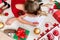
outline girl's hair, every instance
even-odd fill
[[[41,12],[41,5],[44,3],[38,4],[36,4],[40,6],[34,6],[34,1],[30,1],[32,0],[28,1],[27,1],[25,5],[25,11],[26,9],[27,13],[37,15],[40,13],[36,12],[40,10]],[[33,8],[35,7],[39,7],[37,8],[36,9],[36,10]]]
[[[7,8],[10,8],[10,4],[9,4],[3,0],[2,1],[4,4],[5,7],[7,4]]]

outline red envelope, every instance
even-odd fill
[[[53,14],[53,16],[60,24],[60,10],[57,11]]]

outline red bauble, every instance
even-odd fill
[[[6,13],[3,15],[7,16],[10,14]]]
[[[46,22],[45,27],[49,27],[49,24],[47,23]]]
[[[53,34],[49,33],[48,36],[47,34],[48,40],[53,40],[54,38]]]
[[[53,33],[56,37],[57,36],[59,35],[59,31],[58,30],[54,30]]]

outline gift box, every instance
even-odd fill
[[[18,29],[14,35],[13,38],[17,40],[26,40],[27,36],[29,35],[29,31],[22,28],[18,28]]]
[[[53,16],[60,24],[60,10],[57,11],[53,14]]]
[[[55,5],[52,7],[55,9],[60,9],[60,3],[56,1],[55,0]]]

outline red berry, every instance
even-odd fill
[[[5,16],[8,16],[10,14],[6,13],[5,12]]]
[[[49,27],[49,24],[47,23],[46,22],[45,27]]]
[[[49,33],[48,36],[47,34],[48,40],[53,40],[54,38],[53,34]]]
[[[57,36],[59,35],[59,31],[58,30],[54,30],[53,33],[56,37]]]

